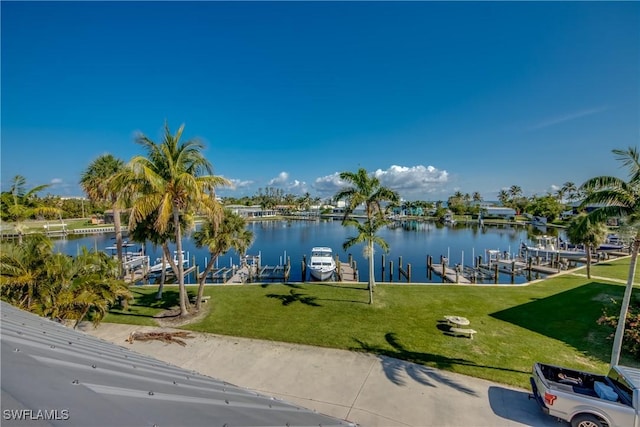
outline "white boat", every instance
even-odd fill
[[[479,265],[478,267],[482,272],[493,274],[497,268],[499,272],[511,274],[521,274],[526,267],[526,264],[520,259],[514,257],[506,251],[492,249],[486,251],[487,255],[487,260],[486,264]]]
[[[625,249],[626,247],[623,242],[618,235],[614,233],[611,233],[607,235],[605,242],[598,246],[597,251],[620,251]]]
[[[122,248],[123,259],[122,261],[124,270],[129,271],[137,268],[141,268],[149,265],[149,257],[144,252],[144,246],[142,246],[138,249],[135,250],[136,244],[123,241]],[[105,251],[109,251],[109,254],[112,258],[117,259],[117,246],[113,245],[105,248]]]
[[[336,269],[336,265],[331,248],[327,247],[313,247],[312,250],[310,262],[308,266],[311,276],[317,280],[324,281],[332,278]]]
[[[556,257],[568,259],[578,259],[586,257],[586,251],[579,249],[561,249],[556,246],[556,242],[557,238],[545,235],[537,237],[536,245],[528,245],[523,242],[522,245],[522,249],[526,254],[527,257],[536,257],[547,258]]]
[[[172,268],[170,262],[166,261],[163,263],[161,258],[157,258],[155,264],[149,268],[149,273],[153,273],[160,272],[163,270],[171,271]],[[184,267],[189,267],[189,256],[188,251],[185,255],[185,251],[182,251],[182,255],[180,258],[182,259],[182,263]],[[179,262],[177,251],[174,251],[173,261],[177,265],[180,261]]]
[[[456,223],[456,221],[453,216],[453,213],[449,211],[449,212],[446,213],[443,218],[442,221],[445,225],[455,225]]]

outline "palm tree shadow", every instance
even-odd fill
[[[285,282],[283,283],[262,283],[260,286],[265,289],[273,285],[280,285],[296,289],[302,289],[303,287],[302,285],[295,283]]]
[[[267,294],[266,296],[269,298],[277,299],[281,300],[283,306],[289,306],[295,302],[299,302],[305,305],[316,307],[322,306],[316,302],[317,297],[311,296],[307,296],[304,294],[296,292],[295,289],[291,289],[288,295],[286,294]]]
[[[521,373],[525,372],[506,368],[478,365],[472,361],[462,358],[452,358],[436,354],[410,351],[401,344],[395,333],[390,332],[385,335],[385,339],[392,349],[369,345],[362,341],[354,339],[358,345],[350,350],[367,352],[378,355],[385,374],[390,381],[397,385],[405,385],[404,375],[423,385],[434,387],[438,384],[445,385],[467,394],[476,395],[475,391],[447,376],[442,374],[439,369],[451,368],[455,365],[473,366],[473,367],[503,370]]]

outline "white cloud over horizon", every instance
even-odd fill
[[[432,166],[426,166],[420,165],[408,167],[406,166],[392,165],[386,170],[378,169],[372,173],[380,180],[381,185],[392,189],[399,192],[401,197],[405,197],[408,195],[424,195],[438,192],[449,183],[449,173],[445,170],[440,170]],[[314,182],[313,187],[315,190],[325,195],[334,193],[344,187],[347,183],[340,179],[338,171],[333,174],[317,178]]]
[[[254,182],[255,181],[249,180],[244,180],[232,178],[226,178],[230,181],[231,185],[231,186],[226,188],[233,189],[242,189],[250,187]]]
[[[307,187],[306,182],[302,181],[296,179],[290,180],[290,176],[288,172],[283,171],[278,174],[278,176],[268,181],[267,185],[281,188],[289,192],[296,194],[301,194],[307,192]]]

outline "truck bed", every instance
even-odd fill
[[[571,391],[580,394],[594,397],[598,397],[594,387],[596,382],[607,384],[608,381],[606,376],[593,374],[585,372],[544,364],[539,364],[542,373],[546,381],[549,383],[550,387],[562,390]]]
[[[625,368],[617,366],[611,369],[608,376],[596,374],[540,363],[534,363],[533,374],[530,380],[534,397],[543,411],[548,414],[569,422],[576,426],[640,427],[638,408],[639,397],[638,390],[629,388],[630,381],[621,375],[619,369]],[[636,370],[631,372],[628,377],[634,378]]]

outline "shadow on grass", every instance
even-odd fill
[[[610,356],[610,346],[597,346],[588,337],[594,333],[601,333],[603,337],[607,335],[609,331],[605,326],[598,325],[597,321],[603,313],[604,308],[611,305],[611,299],[621,299],[624,290],[623,286],[591,282],[582,286],[543,298],[537,298],[527,303],[504,310],[489,314],[494,318],[514,324],[518,326],[566,343],[578,350],[604,361],[608,360]]]
[[[160,300],[156,299],[157,292],[143,292],[133,289],[132,293],[134,297],[134,302],[129,304],[129,307],[136,307],[163,310],[168,310],[179,305],[179,291],[175,290],[164,290]],[[141,317],[154,318],[156,314],[144,314],[131,312],[130,309],[126,309],[119,307],[118,308],[110,311],[114,314],[124,316]],[[194,292],[187,291],[187,297],[189,301],[196,296]]]
[[[295,292],[295,289],[291,289],[289,294],[267,294],[266,296],[269,298],[277,299],[281,300],[283,306],[289,306],[295,302],[299,302],[305,305],[316,307],[322,306],[316,302],[317,297],[311,296],[307,296],[304,294]]]
[[[368,290],[367,285],[362,286],[352,285],[345,285],[328,282],[318,282],[317,284],[328,287],[338,288],[339,289],[360,290]]]
[[[167,309],[179,305],[179,291],[171,289],[169,290],[164,290],[162,294],[162,299],[156,299],[157,292],[147,293],[141,293],[135,297],[136,301],[133,305],[137,305],[147,307]],[[187,298],[190,299],[195,297],[195,293],[191,291],[187,291]]]
[[[356,339],[358,346],[350,349],[354,351],[363,351],[375,354],[379,356],[385,374],[390,381],[397,385],[406,384],[402,377],[403,372],[415,381],[423,385],[436,387],[434,382],[451,387],[459,391],[472,395],[477,395],[475,391],[441,373],[438,369],[448,369],[456,365],[460,365],[499,370],[526,374],[528,372],[499,367],[495,367],[477,364],[472,361],[462,358],[452,358],[436,354],[410,351],[401,344],[395,333],[390,332],[385,335],[385,339],[392,349],[373,346]],[[425,365],[434,365],[434,368]]]
[[[301,289],[304,287],[300,284],[296,283],[292,283],[286,282],[288,283],[279,282],[275,282],[273,283],[262,283],[260,286],[263,288],[268,288],[269,286],[276,285],[280,285],[296,289]]]

